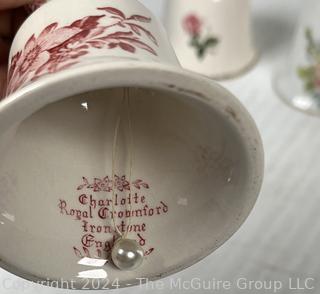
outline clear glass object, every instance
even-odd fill
[[[288,104],[302,111],[315,115],[320,115],[320,17],[320,0],[309,0],[307,5],[300,18],[292,46],[289,54],[280,68],[278,68],[274,75],[274,87],[278,95]]]

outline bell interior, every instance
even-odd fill
[[[19,275],[29,278],[79,280],[85,278],[113,279],[117,277],[123,285],[134,282],[137,277],[159,277],[187,266],[202,258],[226,240],[235,231],[244,208],[250,201],[246,192],[248,185],[247,154],[237,129],[220,112],[200,101],[172,91],[144,88],[129,88],[129,99],[124,99],[124,87],[94,91],[73,96],[45,106],[21,122],[17,123],[1,135],[0,146],[1,155],[0,166],[0,257],[2,266]],[[110,251],[116,238],[112,217],[120,230],[128,231],[128,238],[137,240],[144,250],[145,258],[142,266],[132,272],[123,272],[116,269],[110,260]],[[120,123],[114,168],[116,178],[112,179],[112,154],[116,121],[120,116]],[[129,112],[133,128],[131,135],[128,120]],[[132,175],[130,176],[130,154],[132,154]],[[112,208],[112,199],[116,200],[114,212]]]

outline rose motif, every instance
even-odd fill
[[[190,46],[195,48],[196,53],[199,59],[200,59],[204,58],[206,53],[209,48],[212,48],[216,46],[219,42],[218,38],[214,36],[203,36],[202,29],[203,23],[201,19],[196,15],[192,13],[186,16],[183,20],[183,24],[182,24],[184,29],[190,37],[191,38],[190,42]]]
[[[184,27],[187,33],[188,33],[193,36],[198,35],[201,33],[202,22],[201,21],[195,14],[189,14],[184,20]]]

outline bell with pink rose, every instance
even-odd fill
[[[170,0],[167,5],[166,22],[168,33],[179,60],[183,67],[215,79],[221,79],[234,77],[240,75],[248,69],[255,63],[257,56],[255,48],[252,40],[250,14],[250,0],[223,0],[219,1],[207,0]]]
[[[296,32],[288,54],[281,60],[283,60],[276,70],[273,79],[274,88],[281,99],[288,104],[299,110],[312,115],[320,115],[320,38],[319,21],[320,5],[319,1],[313,0],[310,5],[306,5],[297,24]]]

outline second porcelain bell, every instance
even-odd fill
[[[169,0],[167,6],[167,15],[166,24],[169,35],[179,60],[183,67],[188,69],[215,79],[231,78],[241,74],[254,64],[257,56],[252,40],[250,14],[250,0],[222,0],[218,1],[212,0]]]

